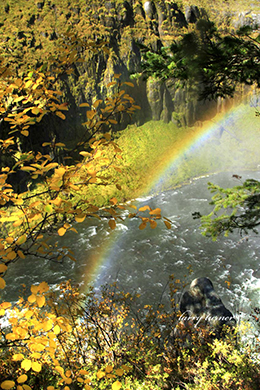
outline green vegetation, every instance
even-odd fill
[[[182,85],[189,84],[193,81],[197,86],[201,99],[213,99],[229,97],[233,97],[238,86],[249,85],[259,89],[260,69],[259,63],[260,53],[260,36],[257,30],[257,26],[244,26],[235,32],[229,29],[217,29],[215,24],[207,18],[201,18],[191,32],[187,32],[170,46],[162,47],[159,51],[151,50],[147,47],[143,47],[144,54],[143,59],[143,73],[146,77],[153,76],[165,80],[171,79],[181,81]],[[255,234],[259,225],[259,182],[255,180],[248,180],[242,185],[230,189],[225,189],[210,183],[210,191],[218,193],[211,199],[215,209],[207,216],[203,216],[199,213],[195,213],[195,218],[201,218],[204,234],[209,235],[215,239],[222,233],[226,235],[236,230],[247,234],[251,229]],[[257,150],[251,150],[246,147],[243,162],[247,160],[257,158]],[[259,117],[259,112],[256,107],[256,116]],[[259,135],[256,131],[256,139],[259,139]],[[244,132],[248,127],[244,125]],[[235,177],[241,177],[235,173]],[[238,136],[237,141],[241,143]],[[221,158],[224,154],[220,152]],[[254,125],[256,130],[258,125]]]
[[[260,40],[260,36],[257,32],[253,34],[253,27],[246,26],[242,27],[235,33],[228,33],[224,34],[219,32],[213,22],[206,18],[199,20],[196,24],[194,31],[184,34],[180,40],[175,42],[169,47],[162,47],[159,52],[149,50],[149,48],[143,48],[144,53],[143,58],[143,74],[147,77],[152,75],[163,80],[173,79],[185,83],[195,83],[198,87],[201,99],[215,99],[229,96],[233,97],[238,84],[255,85],[259,88],[260,68],[259,64],[260,50],[259,44]]]
[[[0,249],[0,289],[5,289],[5,273],[19,261],[25,261],[28,255],[60,262],[65,257],[77,261],[67,246],[52,247],[47,236],[64,236],[70,231],[77,234],[74,221],[81,223],[87,218],[105,218],[108,222],[108,229],[115,229],[117,222],[122,220],[122,210],[128,210],[124,202],[147,191],[153,177],[163,171],[168,162],[180,155],[182,164],[169,179],[169,186],[177,185],[193,177],[219,169],[219,156],[222,155],[223,167],[237,168],[246,156],[260,149],[256,141],[251,149],[250,137],[255,138],[254,130],[247,134],[248,147],[245,142],[245,129],[232,132],[220,128],[220,133],[210,136],[210,147],[203,146],[189,155],[186,150],[203,131],[200,127],[183,129],[171,123],[150,122],[139,128],[130,126],[115,139],[114,130],[124,115],[132,116],[139,108],[128,92],[134,85],[128,81],[120,81],[120,75],[116,73],[112,79],[113,65],[119,53],[123,56],[127,54],[127,43],[116,47],[117,36],[113,23],[124,19],[124,1],[116,1],[114,7],[107,1],[88,2],[81,0],[65,1],[39,0],[35,2],[7,0],[0,3],[1,56],[0,61],[0,120],[1,128],[0,151],[0,218],[1,226]],[[175,293],[182,288],[181,282],[172,277],[170,283],[171,311],[166,312],[163,306],[139,308],[138,297],[121,293],[115,286],[105,287],[99,297],[91,291],[85,296],[68,282],[58,286],[54,292],[44,280],[30,287],[30,296],[25,292],[18,303],[0,302],[1,325],[0,348],[0,387],[4,390],[47,390],[110,389],[114,390],[179,389],[259,389],[259,364],[252,360],[252,351],[240,345],[239,339],[227,332],[224,340],[213,340],[213,336],[205,329],[184,328],[180,322]],[[56,133],[51,126],[44,126],[44,131],[39,130],[43,121],[54,117],[62,123],[68,108],[66,100],[71,92],[84,113],[84,131],[67,145],[65,131]],[[130,40],[134,37],[145,36],[144,44],[154,42],[156,34],[151,32],[150,24],[142,14],[142,1],[133,1],[133,17],[135,24],[119,31]],[[149,226],[154,230],[161,218],[167,229],[171,228],[170,220],[162,216],[159,208],[152,209],[147,205],[138,210],[132,205],[126,217],[137,219],[140,230]],[[237,146],[237,160],[231,165],[230,150]],[[248,167],[255,166],[256,160],[250,156]],[[258,340],[253,353],[259,353]],[[109,65],[106,69],[102,64],[105,58]],[[162,1],[155,1],[158,10]],[[98,90],[106,97],[102,100]],[[82,96],[80,86],[85,88]]]
[[[56,292],[51,290],[45,282],[31,287],[31,294],[26,300],[21,299],[11,310],[9,303],[1,303],[1,314],[8,310],[10,326],[2,332],[2,347],[0,357],[1,367],[0,372],[1,388],[23,390],[37,389],[41,390],[72,389],[96,390],[100,389],[115,390],[153,390],[172,389],[215,390],[219,389],[242,390],[246,389],[257,390],[260,382],[259,365],[250,359],[250,347],[241,352],[238,335],[226,334],[225,340],[212,340],[212,334],[205,329],[185,328],[180,322],[175,300],[175,292],[181,288],[181,282],[172,278],[170,283],[171,311],[165,311],[163,305],[141,307],[138,302],[139,296],[120,292],[116,285],[104,287],[98,297],[91,291],[85,296],[76,288],[72,288],[68,282],[62,284]],[[175,326],[178,331],[173,333]]]

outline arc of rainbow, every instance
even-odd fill
[[[191,149],[195,149],[201,145],[217,130],[222,126],[226,126],[231,116],[233,120],[236,120],[248,112],[248,105],[239,104],[241,105],[235,107],[219,116],[214,121],[208,122],[204,126],[191,129],[191,131],[187,132],[185,136],[179,144],[179,150],[173,150],[173,152],[167,155],[164,161],[155,173],[152,179],[147,185],[144,193],[139,196],[146,196],[149,194],[155,193],[167,176],[173,172],[180,162],[184,154],[189,152]],[[122,238],[119,232],[113,231],[110,238],[102,247],[99,251],[99,253],[93,252],[90,256],[86,280],[87,283],[93,282],[96,278],[101,266],[113,260],[113,255],[115,252],[115,246]],[[120,246],[124,244],[121,241]]]

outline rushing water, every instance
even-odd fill
[[[138,229],[138,221],[129,219],[124,223],[119,223],[115,231],[110,231],[106,221],[100,221],[92,219],[77,225],[78,235],[72,232],[62,237],[54,237],[73,250],[78,262],[67,260],[60,264],[36,259],[22,260],[11,267],[7,276],[7,286],[3,293],[5,299],[16,300],[19,294],[21,284],[29,285],[45,280],[51,284],[55,284],[67,279],[84,284],[92,280],[97,288],[104,283],[118,282],[119,287],[128,291],[139,291],[144,303],[155,303],[160,299],[167,304],[168,299],[166,285],[170,275],[174,274],[176,278],[189,282],[196,277],[206,276],[211,279],[217,291],[229,308],[234,312],[241,310],[241,299],[247,300],[248,290],[253,280],[255,287],[260,276],[259,262],[260,236],[250,235],[247,240],[243,239],[237,234],[233,234],[226,238],[222,237],[215,242],[201,235],[199,227],[199,221],[192,218],[192,212],[197,211],[204,213],[210,212],[212,207],[208,204],[211,195],[207,189],[207,183],[211,181],[222,186],[230,186],[239,185],[238,181],[232,177],[232,173],[224,173],[208,177],[200,178],[178,189],[165,192],[153,198],[139,200],[138,207],[148,203],[153,208],[160,207],[164,216],[172,220],[173,225],[171,230],[166,229],[163,222],[159,222],[156,229],[147,228],[142,231]],[[260,173],[252,172],[243,174],[243,180],[250,178],[260,179]],[[192,267],[192,274],[188,272],[187,266]],[[227,289],[227,282],[231,283]]]

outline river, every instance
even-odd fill
[[[259,261],[260,247],[260,236],[253,234],[249,235],[248,239],[242,239],[237,232],[227,237],[221,237],[215,242],[208,238],[201,235],[199,221],[192,218],[192,212],[197,211],[204,213],[210,212],[212,207],[209,203],[211,195],[207,188],[207,183],[211,181],[222,186],[232,186],[241,184],[238,180],[232,177],[233,171],[195,179],[188,184],[177,189],[164,192],[155,197],[140,199],[135,203],[139,206],[149,204],[152,208],[159,207],[164,215],[172,221],[172,229],[168,230],[161,221],[155,230],[148,227],[144,230],[138,230],[139,222],[134,219],[119,223],[114,231],[109,230],[107,222],[92,219],[76,225],[79,234],[71,232],[62,238],[58,236],[53,239],[71,248],[74,252],[77,262],[66,260],[61,264],[33,258],[19,261],[9,269],[6,279],[7,286],[3,293],[3,299],[14,301],[18,298],[22,283],[28,286],[44,280],[51,284],[55,285],[61,281],[69,279],[80,284],[85,288],[89,282],[93,282],[97,291],[102,284],[117,281],[120,288],[130,292],[136,291],[141,294],[142,303],[147,304],[155,303],[160,300],[167,305],[169,301],[168,291],[165,287],[169,279],[169,275],[174,274],[175,278],[189,283],[196,277],[206,276],[211,279],[217,292],[221,297],[228,308],[237,313],[242,310],[241,303],[248,304],[252,288],[258,293],[258,281],[260,277]],[[260,179],[260,172],[242,173],[242,180],[249,178]]]

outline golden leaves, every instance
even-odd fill
[[[160,217],[161,215],[161,209],[160,208],[156,208],[156,209],[150,211],[149,213],[150,215],[154,215]]]
[[[165,220],[163,221],[165,225],[167,228],[167,229],[171,229],[171,223],[169,221]]]
[[[21,245],[26,242],[27,238],[27,235],[25,234],[21,236],[17,239],[16,244],[17,245]]]
[[[7,269],[7,266],[4,264],[0,264],[0,273],[4,273]]]
[[[114,219],[110,219],[108,223],[110,228],[113,230],[116,228],[116,223]]]
[[[64,120],[66,119],[66,117],[62,112],[58,111],[56,111],[55,114],[59,117]]]
[[[32,365],[32,361],[29,359],[24,359],[21,363],[21,368],[25,370],[25,371],[29,371],[31,369]]]
[[[26,381],[28,378],[29,377],[25,374],[20,375],[17,379],[17,382],[20,384],[26,382]]]
[[[12,389],[15,385],[15,382],[10,380],[7,380],[1,383],[1,388],[4,390],[8,390]]]
[[[67,229],[63,227],[62,227],[58,229],[58,232],[59,236],[62,236],[66,233]]]
[[[38,307],[40,307],[40,308],[44,306],[45,302],[45,297],[43,296],[38,296],[37,295],[36,300]]]
[[[4,289],[6,285],[6,284],[5,280],[1,277],[0,278],[0,289]]]
[[[61,332],[60,326],[59,325],[55,325],[54,329],[53,330],[54,334],[57,335]]]
[[[119,382],[118,380],[116,381],[112,384],[112,390],[120,390],[120,389],[122,386],[121,382]]]
[[[42,364],[38,362],[34,361],[31,366],[33,371],[36,372],[40,372],[42,368]]]
[[[12,357],[12,360],[15,361],[19,361],[24,359],[24,355],[20,353],[16,354],[15,353]]]

